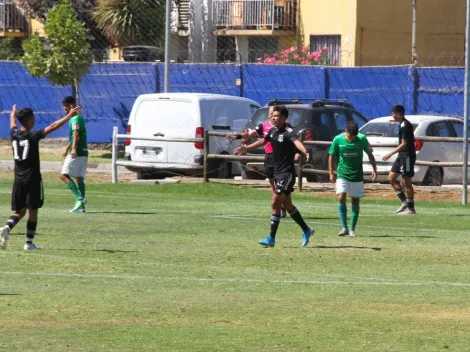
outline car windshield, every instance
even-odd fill
[[[306,119],[302,118],[307,110],[302,109],[288,108],[289,116],[287,121],[291,126],[296,127],[300,125]],[[262,123],[268,119],[268,108],[261,108],[256,111],[250,122],[254,127]]]
[[[398,137],[399,124],[394,122],[370,122],[362,127],[359,131],[367,136],[393,137]],[[414,131],[418,124],[412,124]]]

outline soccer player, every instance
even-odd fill
[[[412,183],[412,178],[414,175],[414,166],[416,159],[416,152],[415,147],[414,132],[412,124],[405,118],[405,108],[401,105],[395,105],[391,110],[393,119],[399,123],[399,144],[397,148],[383,157],[384,162],[388,160],[395,154],[399,153],[389,173],[388,179],[396,193],[402,203],[396,213],[402,215],[415,215],[416,213],[414,202],[414,191]],[[400,175],[402,176],[401,184],[397,180]]]
[[[86,172],[88,156],[87,135],[85,121],[83,117],[80,113],[76,113],[69,122],[69,143],[66,147],[62,155],[65,160],[63,166],[60,177],[75,197],[76,201],[74,206],[69,212],[85,212],[85,206],[86,202],[85,195],[85,185],[84,181]],[[76,105],[75,98],[68,96],[62,102],[64,110],[68,114]]]
[[[239,139],[246,139],[252,137],[265,137],[268,133],[274,126],[274,122],[272,121],[273,111],[274,106],[270,106],[268,112],[268,120],[264,121],[253,129],[234,135],[233,134],[227,135],[227,138],[232,140]],[[271,143],[267,142],[264,146],[265,155],[264,164],[265,174],[269,181],[272,188],[274,195],[274,172],[273,153],[273,149]],[[281,218],[286,218],[286,211],[282,205],[281,207]],[[290,127],[288,123],[285,124]]]
[[[365,135],[358,132],[358,125],[353,121],[349,121],[345,132],[338,135],[334,138],[329,151],[329,159],[328,161],[330,182],[336,183],[336,192],[338,200],[338,208],[339,216],[342,228],[338,235],[356,237],[356,226],[358,221],[360,209],[360,198],[364,196],[363,157],[363,152],[366,152],[373,168],[372,177],[373,182],[376,178],[376,163],[372,148],[369,143]],[[351,198],[352,208],[351,225],[350,230],[347,225],[347,207],[346,202],[348,192]],[[338,160],[337,177],[334,176],[333,167],[335,158]]]
[[[39,141],[44,138],[49,134],[63,126],[71,117],[80,112],[80,107],[76,107],[70,110],[66,116],[53,123],[44,129],[38,130],[33,130],[35,123],[35,116],[32,108],[25,108],[19,111],[18,116],[21,126],[18,130],[16,119],[17,108],[14,104],[10,118],[10,132],[12,144],[13,155],[15,163],[15,175],[12,193],[12,207],[13,213],[8,220],[5,226],[0,229],[0,248],[5,249],[7,244],[9,233],[14,227],[25,215],[27,209],[29,213],[27,224],[26,242],[24,246],[24,250],[31,250],[40,249],[33,242],[36,231],[38,216],[38,209],[42,207],[44,202],[42,178],[40,168]]]
[[[297,148],[308,158],[308,153],[305,147],[298,139],[296,134],[292,128],[286,125],[286,121],[288,117],[288,109],[284,106],[274,106],[273,111],[272,119],[274,126],[263,138],[247,146],[242,145],[235,149],[235,155],[244,154],[248,151],[257,148],[270,142],[273,149],[274,179],[274,191],[272,199],[272,207],[273,213],[271,219],[271,230],[269,235],[264,239],[259,241],[259,244],[266,247],[274,247],[276,235],[281,219],[280,213],[282,204],[289,213],[293,220],[302,228],[303,234],[302,246],[306,246],[314,230],[307,225],[298,210],[292,203],[291,193],[293,192],[295,181],[295,171],[294,160]]]

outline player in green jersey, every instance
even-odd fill
[[[85,121],[82,115],[78,113],[69,120],[69,143],[66,147],[62,155],[65,160],[63,166],[60,177],[64,182],[76,198],[76,202],[71,212],[85,212],[85,185],[84,181],[86,172],[88,157],[88,151],[86,127]],[[62,102],[64,109],[67,113],[76,106],[75,98],[68,96]]]
[[[336,184],[336,192],[338,199],[338,210],[341,223],[342,229],[338,235],[356,237],[355,231],[359,216],[360,206],[360,198],[364,196],[363,157],[363,152],[366,152],[373,168],[372,177],[373,182],[376,178],[376,164],[372,149],[365,135],[359,133],[357,124],[353,121],[349,121],[345,132],[336,136],[333,141],[329,151],[329,169],[330,181]],[[347,208],[346,201],[348,192],[351,198],[352,206],[351,226],[350,231],[347,225]],[[335,177],[333,167],[335,159],[338,160],[337,177]]]

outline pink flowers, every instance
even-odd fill
[[[303,65],[329,65],[328,47],[324,47],[320,50],[311,53],[308,46],[301,48],[297,46],[292,46],[292,47],[282,50],[278,53],[274,53],[271,57],[265,53],[263,58],[257,58],[257,63],[262,64],[280,64]]]

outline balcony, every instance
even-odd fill
[[[24,37],[26,29],[26,20],[24,15],[20,9],[16,5],[10,1],[4,0],[0,0],[0,37]]]
[[[213,23],[215,35],[268,35],[272,34],[281,35],[291,35],[296,32],[297,24],[297,0],[213,0]]]

